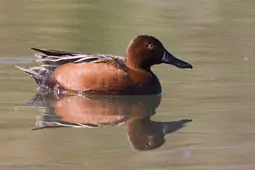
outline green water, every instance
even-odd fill
[[[97,1],[59,0],[52,1],[40,0],[35,1],[21,0],[12,1],[2,0],[0,4],[0,114],[0,169],[97,169],[163,169],[190,170],[234,169],[251,170],[255,169],[255,151],[254,147],[255,133],[254,129],[255,115],[255,56],[255,1],[223,0],[166,1],[168,0],[152,1],[139,0],[121,1],[113,0],[105,1],[101,0]],[[166,135],[164,144],[158,148],[148,151],[137,151],[131,146],[125,124],[101,128],[55,128],[33,131],[35,119],[42,114],[40,109],[24,106],[36,92],[36,86],[28,76],[13,67],[14,65],[33,66],[33,52],[28,48],[33,47],[92,53],[105,53],[123,55],[126,47],[133,38],[140,34],[151,34],[160,39],[166,48],[177,57],[189,62],[194,66],[194,70],[181,70],[172,66],[164,65],[154,66],[153,70],[160,79],[164,92],[159,106],[156,110],[156,114],[151,117],[152,121],[163,122],[179,121],[183,119],[193,119],[186,126]]]

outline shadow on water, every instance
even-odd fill
[[[37,93],[28,103],[28,105],[36,107],[42,110],[43,114],[37,117],[34,130],[49,128],[67,127],[86,128],[98,128],[102,127],[124,125],[129,140],[132,147],[137,150],[148,150],[157,148],[161,146],[165,143],[165,135],[176,131],[184,127],[186,123],[193,121],[190,119],[186,119],[175,121],[160,122],[151,120],[151,116],[156,115],[156,108],[160,105],[161,95],[133,96],[80,96],[74,95],[70,96],[56,96],[52,94],[45,94]]]

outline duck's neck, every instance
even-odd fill
[[[138,60],[132,60],[132,58],[130,58],[126,57],[125,60],[125,65],[130,68],[136,70],[144,70],[148,72],[151,72],[151,70],[150,66],[143,66],[141,62]]]

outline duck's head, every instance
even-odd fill
[[[169,52],[167,51],[159,40],[152,36],[148,35],[139,35],[134,39],[132,40],[127,48],[126,53],[126,64],[129,66],[133,67],[146,69],[151,67],[152,65],[164,63],[173,65],[180,68],[192,68],[192,65],[175,57]]]

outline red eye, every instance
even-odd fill
[[[155,45],[153,44],[148,44],[147,48],[151,50],[154,49],[155,49]]]

